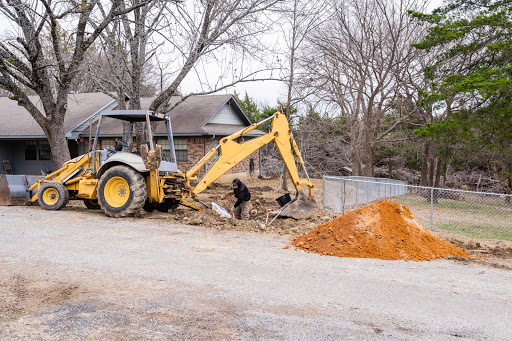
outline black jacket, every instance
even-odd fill
[[[234,205],[235,208],[239,206],[242,202],[243,201],[248,201],[252,198],[249,191],[245,184],[240,181],[239,179],[236,179],[232,182],[237,184],[237,187],[238,188],[234,189],[234,194],[237,199],[237,200]]]

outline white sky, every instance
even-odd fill
[[[252,98],[253,98],[260,107],[267,105],[272,106],[276,105],[278,100],[285,100],[286,96],[286,88],[283,82],[275,81],[260,81],[258,82],[250,82],[237,84],[234,88],[230,88],[217,92],[220,94],[233,93],[235,90],[243,96],[246,92]],[[191,72],[184,80],[179,89],[184,93],[197,92],[201,91],[201,88],[195,74]],[[0,39],[6,31],[13,28],[7,20],[0,20]],[[432,0],[428,6],[429,10],[439,7],[443,2],[443,0]]]
[[[246,91],[249,97],[253,98],[260,108],[266,105],[271,106],[277,105],[278,100],[285,101],[287,89],[283,82],[275,81],[257,81],[259,82],[238,83],[235,87],[220,91],[219,94],[224,94],[233,93],[234,90],[242,96],[244,96]],[[189,74],[182,83],[180,88],[183,93],[197,92],[201,91],[201,89],[195,76],[196,75]],[[427,6],[429,11],[441,6],[443,4],[443,0],[431,0]]]

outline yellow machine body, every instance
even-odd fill
[[[206,154],[198,163],[185,173],[172,173],[160,174],[157,168],[161,158],[161,150],[159,145],[151,145],[151,149],[141,148],[151,159],[143,157],[144,163],[148,165],[149,172],[143,174],[147,192],[147,201],[152,204],[157,205],[169,200],[197,210],[203,208],[188,199],[199,203],[197,195],[207,188],[212,183],[255,151],[269,143],[274,141],[298,194],[303,186],[307,186],[309,197],[313,198],[313,185],[309,178],[301,180],[296,164],[296,158],[307,176],[302,157],[293,136],[285,115],[277,111],[271,118],[248,127],[230,136],[221,139],[219,145]],[[97,200],[99,182],[104,173],[100,174],[94,174],[92,165],[100,162],[98,152],[94,161],[91,152],[64,163],[63,167],[35,183],[29,187],[30,201],[37,201],[41,186],[51,182],[57,182],[63,185],[75,199]],[[128,182],[121,177],[113,177],[106,182],[103,189],[105,197],[108,197],[108,204],[113,207],[122,207],[131,190]],[[264,135],[239,144],[236,140],[270,119],[272,120],[271,131]],[[194,187],[190,182],[197,179],[195,174],[220,150],[220,156]],[[43,193],[46,203],[51,204],[52,200],[56,200],[56,190],[48,190]]]

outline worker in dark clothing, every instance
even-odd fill
[[[248,189],[244,183],[242,183],[238,178],[233,180],[233,186],[234,194],[237,199],[235,203],[232,208],[236,219],[247,220],[250,218],[250,213],[252,206],[251,201],[251,195]]]

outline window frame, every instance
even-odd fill
[[[103,149],[108,148],[115,149],[116,144],[115,139],[115,138],[110,139],[108,138],[103,138],[99,140],[100,144],[101,150],[105,150]],[[104,142],[106,142],[108,141],[109,146],[104,146]],[[110,141],[112,141],[112,146],[110,146]]]
[[[174,141],[174,145],[176,156],[177,162],[188,162],[188,138],[175,138]]]
[[[171,153],[170,148],[169,141],[166,136],[165,138],[161,137],[163,138],[156,138],[155,140],[156,144],[160,145],[162,149],[162,154],[163,158],[167,160],[171,160]]]
[[[53,160],[53,156],[51,150],[50,143],[46,140],[24,140],[24,161],[51,161]],[[35,146],[35,158],[27,158],[27,145],[29,145],[30,144]],[[45,152],[49,153],[47,154],[49,158],[42,158],[42,153],[46,153]],[[41,147],[43,144],[48,146],[48,148],[46,149]]]

